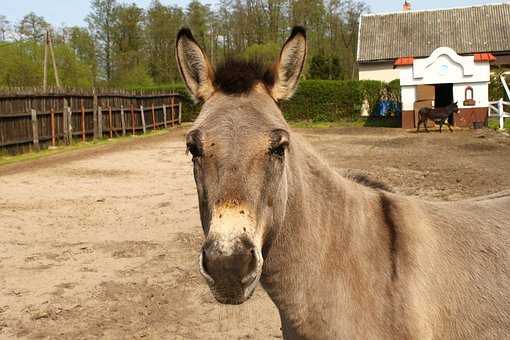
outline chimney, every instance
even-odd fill
[[[411,11],[411,3],[407,1],[404,1],[403,7],[403,11]]]

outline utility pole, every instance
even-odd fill
[[[54,74],[57,88],[61,88],[56,62],[53,46],[52,38],[50,33],[48,33],[49,39],[49,48],[51,53],[53,66],[54,70]]]
[[[43,75],[43,90],[46,94],[47,88],[47,71],[48,55],[49,35],[48,31],[46,31],[45,36],[45,43],[44,56]]]
[[[45,40],[45,45],[43,73],[43,88],[46,93],[47,87],[47,80],[48,50],[50,51],[51,55],[56,87],[60,89],[61,88],[55,56],[54,52],[52,39],[51,34],[49,30],[46,31]]]

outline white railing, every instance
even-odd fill
[[[501,99],[497,101],[489,102],[489,117],[498,117],[499,119],[499,129],[502,130],[504,129],[504,119],[506,118],[510,118],[510,102],[503,101],[502,97]],[[505,105],[509,107],[505,113]]]
[[[510,72],[504,72],[500,75],[500,79],[507,95],[508,100],[510,100],[510,90],[506,81],[506,76],[509,75],[510,75]]]

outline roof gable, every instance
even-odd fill
[[[366,62],[380,60],[389,60],[404,56],[425,57],[431,54],[436,48],[444,46],[450,47],[459,54],[467,54],[479,52],[497,52],[510,51],[510,4],[497,4],[438,10],[400,12],[387,14],[363,15],[360,20],[358,54],[358,62]]]

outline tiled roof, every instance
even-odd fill
[[[437,10],[399,12],[387,14],[373,14],[363,15],[360,20],[358,54],[358,62],[366,62],[380,60],[392,60],[403,56],[426,57],[436,48],[444,46],[452,48],[459,54],[471,54],[479,52],[501,52],[510,51],[510,3],[487,5]]]

